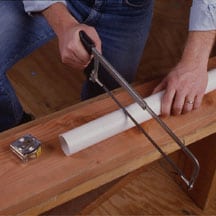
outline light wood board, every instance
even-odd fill
[[[84,102],[43,118],[0,134],[0,159],[2,164],[0,169],[1,185],[0,192],[1,214],[15,214],[19,212],[23,212],[27,214],[36,214],[45,211],[104,184],[113,180],[160,158],[161,156],[143,135],[138,132],[136,128],[131,129],[80,152],[70,157],[66,157],[61,150],[58,138],[58,134],[66,131],[116,109],[116,107],[110,98],[101,95],[100,97]],[[175,132],[180,137],[185,140],[187,145],[216,132],[216,91],[205,96],[205,97],[201,108],[193,112],[186,115],[164,119]],[[23,164],[9,151],[9,144],[17,138],[27,133],[31,133],[43,142],[43,154],[36,160],[31,161],[27,164]],[[175,151],[179,148],[165,134],[156,123],[152,120],[143,125],[146,129],[164,149],[168,154]],[[149,95],[156,83],[148,83],[137,88],[143,96]],[[120,91],[116,93],[119,99],[126,104],[130,101],[126,93]]]

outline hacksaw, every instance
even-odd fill
[[[120,74],[106,59],[96,48],[95,44],[92,40],[83,30],[79,32],[80,39],[82,43],[89,55],[93,55],[93,68],[88,76],[91,81],[97,84],[104,89],[104,90],[115,102],[123,111],[127,117],[131,119],[134,124],[147,138],[153,145],[162,155],[166,161],[170,164],[175,171],[180,177],[187,186],[189,190],[193,188],[195,182],[199,174],[200,167],[199,162],[192,152],[188,149],[180,139],[166,124],[148,105],[138,92],[135,91],[132,87]],[[111,91],[107,88],[105,84],[100,81],[98,76],[99,70],[99,65],[103,66],[106,71],[117,81],[119,85],[125,89],[132,98],[143,110],[148,112],[156,121],[163,129],[175,142],[185,154],[191,161],[193,165],[193,170],[191,175],[188,179],[183,172],[176,164],[162,149],[127,110],[118,100]]]

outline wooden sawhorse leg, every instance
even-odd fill
[[[200,165],[200,173],[196,182],[193,189],[190,191],[186,191],[189,195],[200,208],[204,209],[208,207],[212,200],[216,195],[216,133],[205,138],[190,145],[188,148],[192,151],[199,161]],[[190,173],[191,167],[191,163],[181,152],[177,152],[177,155],[174,156],[174,158],[177,158],[177,163],[182,170],[186,173]]]

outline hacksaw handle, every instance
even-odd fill
[[[82,30],[79,32],[80,39],[82,43],[86,50],[89,54],[90,56],[92,53],[92,48],[96,47],[95,46],[95,44],[91,38]]]
[[[89,54],[90,56],[92,53],[92,49],[95,48],[95,44],[91,38],[87,35],[85,31],[81,30],[79,33],[80,39],[84,47]],[[85,67],[84,74],[86,75],[87,79],[90,79],[90,76],[94,67],[94,57],[86,68]]]

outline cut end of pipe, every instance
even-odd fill
[[[59,138],[61,145],[61,147],[66,156],[69,156],[70,154],[70,150],[68,145],[64,137],[60,135],[59,134]]]

